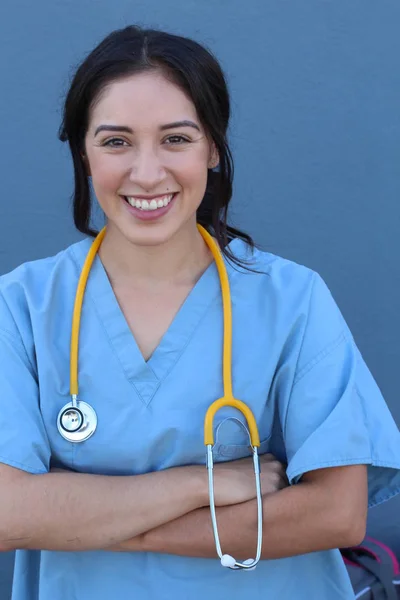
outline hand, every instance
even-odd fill
[[[253,457],[214,464],[214,479],[215,501],[216,506],[221,506],[241,503],[256,498],[256,492],[255,480],[253,462]],[[285,470],[285,466],[281,463],[271,454],[264,454],[259,457],[261,470],[260,477],[262,494],[264,495],[272,493],[288,486]]]
[[[263,496],[272,493],[276,492],[289,486],[289,484],[286,473],[286,465],[278,461],[274,455],[270,454],[265,454],[260,456],[260,470],[261,490]]]

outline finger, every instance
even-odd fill
[[[283,478],[276,473],[274,471],[263,477],[261,481],[262,493],[267,494],[273,493],[285,487]]]
[[[271,471],[283,476],[284,474],[285,476],[286,472],[287,465],[275,459],[275,460],[269,463],[267,468]]]
[[[265,461],[261,461],[260,464],[260,470],[264,472],[273,473],[280,475],[284,474],[286,472],[286,468],[284,464],[274,458],[273,460]]]
[[[290,484],[285,472],[279,475],[279,489],[283,489],[287,487],[289,487]]]
[[[279,473],[278,475],[278,479],[280,488],[285,487],[287,487],[289,483],[285,473]]]
[[[277,461],[276,460],[276,458],[273,454],[269,453],[267,453],[259,456],[260,463],[269,463]]]
[[[278,473],[286,474],[287,465],[284,463],[277,461],[276,462],[274,465],[275,468]]]

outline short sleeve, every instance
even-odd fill
[[[400,434],[377,384],[364,361],[347,325],[328,288],[320,276],[315,274],[306,325],[291,393],[281,411],[283,418],[282,426],[288,464],[287,473],[290,483],[297,483],[304,473],[321,468],[359,464],[368,464],[369,502],[370,507],[383,501],[400,492]]]
[[[0,294],[0,444],[0,462],[31,473],[48,473],[50,460],[50,447],[39,406],[39,389],[34,365],[28,355],[8,307]]]

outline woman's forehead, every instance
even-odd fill
[[[134,129],[144,125],[150,125],[158,127],[166,123],[190,119],[198,122],[196,111],[194,104],[180,88],[160,73],[145,73],[135,74],[111,83],[103,90],[91,111],[90,125],[97,126],[102,122],[108,122],[119,121],[115,124],[129,125]]]

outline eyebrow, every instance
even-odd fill
[[[164,131],[170,129],[182,127],[192,127],[200,132],[200,128],[195,122],[188,120],[182,120],[160,126],[160,131]],[[96,137],[101,131],[122,132],[133,134],[133,130],[129,126],[107,125],[104,124],[97,127],[94,136]]]
[[[167,124],[160,126],[160,130],[163,131],[169,129],[183,127],[191,127],[199,131],[201,131],[200,130],[199,126],[195,123],[189,120],[181,120],[183,121],[179,121]]]

